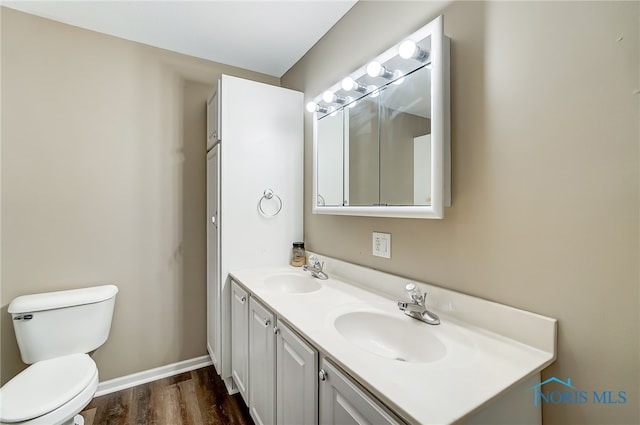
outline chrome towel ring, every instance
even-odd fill
[[[282,199],[269,188],[264,190],[262,197],[259,200],[258,205],[258,209],[261,214],[265,217],[273,217],[277,215],[281,211],[283,204]],[[263,207],[263,203],[266,199],[267,201],[274,200],[277,204],[277,209],[272,213],[265,212],[265,210]]]

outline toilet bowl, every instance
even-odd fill
[[[106,341],[109,333],[117,289],[113,284],[96,287],[18,297],[10,304],[8,310],[12,316],[18,344],[24,362],[31,365],[0,388],[0,425],[82,425],[84,421],[78,414],[93,398],[98,386],[98,370],[95,362],[87,353],[96,349]]]

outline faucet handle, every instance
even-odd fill
[[[310,265],[315,268],[319,268],[321,271],[325,262],[320,262],[318,258],[314,255],[313,254],[309,256],[308,262],[312,264]]]
[[[424,296],[414,283],[408,283],[405,287],[405,292],[408,297],[412,300],[417,303],[422,303],[424,300]]]

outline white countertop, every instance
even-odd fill
[[[350,265],[338,261],[333,269],[325,267],[331,278],[323,281],[313,278],[301,269],[290,266],[239,270],[230,273],[233,278],[266,304],[280,318],[287,322],[322,353],[326,354],[401,417],[410,423],[452,423],[468,417],[511,387],[543,369],[555,360],[556,320],[425,284],[418,284],[433,295],[434,304],[430,304],[427,297],[427,307],[440,316],[441,324],[435,326],[426,324],[405,315],[397,308],[397,301],[404,298],[380,293],[380,286],[372,285],[373,291],[364,289],[332,273],[347,267],[352,272],[366,271],[370,280],[389,281],[389,293],[398,292],[398,285],[408,280],[383,273]],[[446,356],[431,362],[405,362],[388,359],[360,348],[347,340],[334,326],[334,318],[351,311],[375,311],[407,321],[407,339],[414,337],[413,329],[417,326],[426,326],[446,347]],[[306,293],[285,293],[269,289],[264,283],[265,278],[282,273],[303,275],[320,283],[321,289]],[[480,322],[492,323],[492,316],[497,322],[494,329],[487,329],[457,313],[463,308],[483,316]],[[512,338],[526,333],[533,333],[535,337]],[[508,329],[525,325],[525,329]]]

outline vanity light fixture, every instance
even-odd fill
[[[354,107],[359,99],[364,97],[375,98],[388,84],[398,85],[403,84],[406,78],[415,71],[423,67],[430,69],[432,57],[438,58],[438,50],[431,51],[431,42],[430,36],[432,29],[429,24],[414,33],[407,36],[401,41],[380,54],[331,86],[311,100],[317,105],[321,104],[325,107],[312,106],[307,109],[310,113],[318,113],[316,120],[341,108]]]
[[[399,56],[404,59],[414,59],[421,62],[426,62],[429,58],[429,52],[423,49],[416,44],[416,42],[410,39],[407,39],[400,44],[398,51]]]

